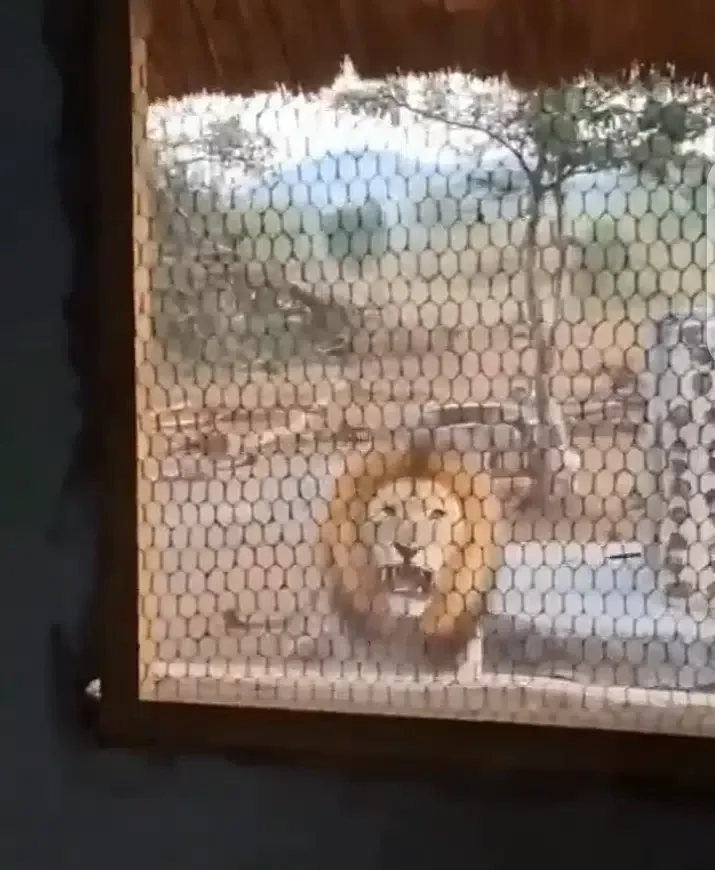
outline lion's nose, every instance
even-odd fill
[[[406,546],[399,543],[394,544],[396,550],[406,564],[410,562],[413,559],[417,552],[417,548],[413,547]]]

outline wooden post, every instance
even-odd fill
[[[146,0],[131,0],[132,127],[133,181],[133,227],[135,338],[135,354],[137,370],[136,404],[137,416],[137,504],[139,576],[138,604],[139,634],[139,685],[143,695],[150,688],[147,684],[150,664],[157,656],[156,644],[150,635],[153,602],[158,601],[157,596],[152,594],[156,567],[152,553],[152,527],[144,521],[147,507],[153,500],[153,485],[146,473],[146,464],[150,459],[149,440],[144,422],[152,406],[153,373],[149,350],[151,345],[151,289],[154,255],[151,231],[154,208],[153,186],[151,182],[151,158],[147,136],[147,119],[149,104],[147,84],[147,59],[148,13]]]

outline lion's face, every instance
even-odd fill
[[[487,505],[491,488],[487,475],[466,472],[462,467],[444,468],[441,454],[435,454],[429,467],[418,473],[411,465],[410,457],[396,453],[384,455],[375,451],[351,463],[348,471],[336,481],[336,493],[321,535],[336,606],[348,625],[363,635],[377,635],[383,638],[414,635],[433,648],[457,649],[473,637],[497,557]]]
[[[358,528],[360,543],[368,550],[370,563],[381,572],[382,583],[390,595],[390,606],[393,612],[419,616],[426,608],[431,590],[440,571],[448,565],[459,538],[464,519],[462,502],[443,483],[434,479],[399,477],[380,486],[366,506],[364,520]]]

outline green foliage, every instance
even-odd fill
[[[275,148],[266,136],[244,129],[239,117],[203,122],[201,136],[182,135],[165,140],[154,170],[157,205],[155,225],[159,265],[154,274],[153,315],[155,334],[165,342],[172,360],[190,367],[200,360],[226,367],[257,367],[270,369],[296,357],[324,356],[344,351],[351,325],[348,313],[337,305],[326,304],[284,278],[282,271],[243,261],[237,251],[237,237],[227,227],[216,201],[225,169],[241,170],[246,178],[258,178],[275,165]]]
[[[631,167],[665,180],[669,163],[682,156],[682,146],[703,134],[712,123],[711,116],[715,101],[709,88],[650,74],[639,76],[634,72],[626,82],[588,77],[578,82],[534,92],[527,104],[524,118],[525,127],[556,183],[576,172]]]
[[[384,83],[380,82],[375,84],[363,82],[356,86],[346,89],[341,89],[336,92],[332,100],[333,107],[337,109],[346,109],[355,115],[369,115],[375,117],[389,117],[392,123],[396,126],[400,123],[400,103],[404,103],[406,96],[405,90],[398,81],[392,80]]]
[[[408,102],[404,80],[394,78],[386,82],[370,83],[355,79],[336,93],[332,104],[337,108],[349,107],[350,111],[386,118],[396,125],[402,123],[405,115],[483,133],[513,152],[529,177],[538,199],[547,191],[556,191],[566,178],[576,173],[629,167],[665,179],[670,163],[679,164],[685,146],[712,126],[715,115],[715,96],[708,86],[676,79],[674,72],[667,76],[635,69],[625,78],[599,78],[589,75],[559,86],[520,92],[505,83],[485,89],[477,80],[462,77],[462,88],[456,93],[453,74],[439,73],[420,78],[417,98]]]

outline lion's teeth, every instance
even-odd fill
[[[426,608],[427,602],[399,594],[392,594],[389,599],[391,612],[396,616],[401,616],[420,617]]]

